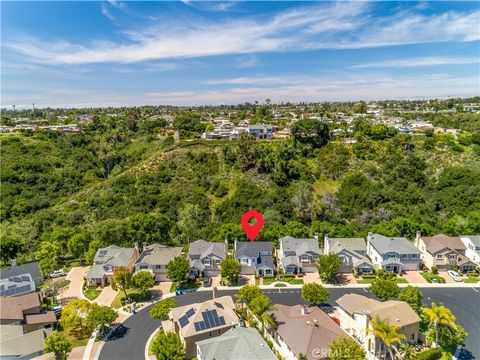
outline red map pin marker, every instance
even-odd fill
[[[251,210],[246,212],[245,212],[243,216],[242,217],[241,223],[246,233],[248,238],[252,241],[254,241],[256,237],[257,237],[263,226],[263,217],[261,213],[255,210]],[[249,224],[249,220],[254,217],[256,220],[256,224],[252,225]]]

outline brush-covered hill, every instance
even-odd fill
[[[359,131],[355,135],[357,143],[345,144],[342,139],[330,141],[324,146],[314,147],[291,140],[257,141],[243,136],[240,140],[219,142],[188,139],[177,143],[158,126],[132,129],[120,124],[109,123],[87,128],[81,135],[65,135],[49,132],[1,136],[2,167],[1,171],[2,261],[16,257],[24,261],[32,258],[42,242],[54,244],[53,252],[60,259],[89,257],[99,246],[113,244],[130,246],[135,242],[177,244],[200,238],[221,241],[225,238],[246,240],[240,225],[241,215],[248,209],[257,209],[265,215],[265,225],[258,239],[274,241],[283,235],[304,236],[328,233],[332,236],[363,236],[370,230],[388,235],[412,237],[417,229],[428,235],[443,232],[449,234],[480,233],[480,153],[478,144],[460,143],[452,137],[444,135],[414,136],[391,134],[380,137]]]

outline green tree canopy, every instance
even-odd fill
[[[235,258],[231,257],[227,257],[227,258],[221,261],[220,265],[222,278],[224,278],[228,280],[229,284],[236,284],[241,271],[241,265]]]
[[[128,298],[127,289],[133,288],[131,287],[135,284],[133,284],[133,277],[131,272],[127,270],[119,270],[115,271],[114,275],[111,280],[111,285],[114,290],[118,290],[123,292],[125,296],[125,298]]]
[[[71,301],[62,309],[62,313],[60,321],[63,327],[72,328],[80,327],[81,331],[86,330],[85,327],[86,324],[85,321],[91,309],[91,304],[89,301],[82,299],[76,299]]]
[[[155,279],[153,275],[149,272],[147,271],[140,271],[136,273],[135,273],[132,278],[133,286],[134,287],[139,290],[144,294],[155,285]]]
[[[330,133],[327,124],[320,121],[313,119],[304,119],[296,122],[292,127],[292,135],[295,141],[299,143],[308,145],[314,148],[318,148],[326,145],[330,137]]]
[[[390,280],[386,279],[375,279],[371,284],[370,289],[373,294],[383,301],[390,300],[398,297],[400,290],[398,286],[395,281]]]
[[[85,322],[87,326],[93,329],[99,327],[101,332],[103,332],[104,328],[112,324],[116,319],[118,315],[115,310],[107,306],[102,306],[95,303],[91,303],[91,308],[86,318]]]
[[[157,302],[154,304],[150,310],[150,315],[151,317],[156,319],[167,320],[170,310],[176,306],[176,302],[175,298],[169,298]]]
[[[328,290],[321,285],[314,283],[308,284],[303,284],[302,291],[301,295],[304,300],[311,305],[320,305],[327,302],[330,296]]]
[[[340,258],[335,254],[328,254],[320,257],[320,258],[317,264],[317,267],[319,274],[321,280],[326,283],[332,284],[337,282],[337,274],[340,266],[342,262]]]
[[[253,299],[263,294],[260,288],[256,285],[244,285],[239,291],[239,293],[235,295],[237,299],[237,302],[245,301],[248,304],[246,305],[250,304]]]
[[[154,339],[152,343],[151,348],[152,353],[156,356],[157,360],[185,360],[186,356],[184,346],[181,341],[179,337],[176,333],[172,332],[168,332],[166,333],[162,330],[160,330]]]
[[[72,345],[65,336],[64,334],[56,331],[46,337],[44,348],[45,353],[54,352],[56,360],[67,360],[68,356],[72,349]]]
[[[421,291],[418,287],[411,286],[407,286],[401,290],[398,296],[399,300],[407,302],[417,314],[421,314],[422,312],[422,305],[423,295]]]
[[[183,257],[175,257],[174,259],[170,260],[167,266],[167,276],[172,282],[176,283],[180,283],[186,281],[188,277],[190,267],[189,263],[187,259]]]
[[[329,345],[329,360],[364,360],[366,357],[365,350],[353,339],[349,337],[340,337]]]

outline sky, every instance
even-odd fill
[[[91,106],[236,104],[270,99],[274,102],[307,102],[437,98],[477,96],[480,92],[480,2],[445,2],[344,1],[336,2],[243,2],[237,1],[213,2],[184,0],[175,2],[105,1],[28,2],[24,1],[1,1],[1,106],[35,107],[87,107]]]

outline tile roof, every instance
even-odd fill
[[[25,316],[26,323],[29,324],[38,324],[53,323],[57,323],[57,319],[54,311],[47,311],[46,313],[36,314],[30,314]]]
[[[276,360],[277,358],[260,335],[257,330],[253,328],[235,327],[221,335],[213,338],[197,342],[197,347],[200,349],[203,359],[227,360]]]
[[[403,237],[388,237],[378,234],[372,234],[369,238],[369,240],[376,250],[383,254],[390,252],[396,252],[400,254],[422,254],[414,245],[414,244]]]
[[[441,250],[446,249],[444,248],[455,250],[463,250],[467,249],[459,237],[451,237],[441,234],[430,237],[420,237],[426,245],[426,248],[429,253],[434,254]]]
[[[232,326],[233,325],[238,325],[238,318],[234,311],[234,304],[232,298],[229,296],[224,296],[200,303],[191,304],[181,307],[171,309],[170,318],[175,322],[180,322],[180,320],[183,316],[187,316],[188,320],[183,327],[179,326],[181,334],[183,338],[194,336],[199,333],[207,332],[213,330]],[[208,328],[201,330],[197,330],[195,326],[195,322],[201,322],[204,320],[203,313],[212,310],[216,310],[218,317],[224,317],[225,324]]]
[[[337,304],[346,311],[351,314],[357,313],[361,314],[368,313],[373,320],[378,317],[383,320],[388,320],[391,325],[404,326],[420,322],[422,320],[406,302],[391,300],[383,302],[360,295],[356,294],[347,294],[337,299]]]
[[[276,331],[294,352],[297,356],[301,353],[307,356],[309,360],[319,359],[314,350],[318,349],[321,353],[325,353],[328,349],[330,344],[340,337],[347,337],[348,335],[324,312],[317,307],[306,307],[307,312],[304,316],[302,313],[302,305],[291,306],[276,304],[275,306],[276,310],[269,312],[277,323],[277,327]]]
[[[37,293],[32,293],[14,297],[0,297],[0,319],[19,320],[23,320],[24,317],[23,312],[25,310],[30,309],[41,306],[41,296],[39,292],[35,292]]]
[[[182,256],[182,247],[167,247],[163,245],[157,244],[153,244],[145,248],[145,249],[140,255],[136,262],[137,263],[147,263],[151,265],[167,265],[169,261],[176,257]]]

